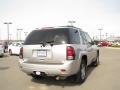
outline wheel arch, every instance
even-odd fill
[[[87,55],[83,55],[81,58],[81,61],[84,60],[87,66],[88,60],[87,62],[88,58],[87,60]]]

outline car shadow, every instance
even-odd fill
[[[4,53],[2,57],[1,55],[0,58],[6,58],[10,56],[9,53]]]
[[[94,71],[95,67],[96,69],[97,67],[91,65],[89,66],[88,66],[86,74],[86,80],[88,78],[90,74]]]
[[[6,70],[10,68],[9,66],[3,66],[5,67],[0,66],[0,70]]]
[[[10,57],[8,56],[10,55],[7,54],[3,55],[3,57]]]
[[[72,82],[71,81],[67,79],[63,80],[56,80],[55,77],[43,77],[41,78],[36,79],[32,78],[31,80],[32,82],[39,83],[46,84],[47,86],[54,85],[60,86],[64,88],[66,86],[72,86],[70,87],[74,86],[78,86],[83,84]],[[87,79],[92,72],[96,67],[90,66],[88,66],[87,73],[86,72],[87,76],[86,74],[86,81]]]
[[[65,79],[66,80],[56,80],[55,78],[51,77],[43,77],[39,79],[33,79],[32,77],[31,81],[36,83],[47,84],[45,85],[49,86],[53,85],[60,86],[63,88],[66,86],[70,86],[81,85],[79,84],[67,82],[69,81]]]

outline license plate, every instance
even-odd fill
[[[46,57],[47,55],[47,51],[45,50],[41,50],[37,51],[37,56],[40,57]]]

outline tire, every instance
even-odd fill
[[[99,61],[99,56],[97,56],[95,62],[93,62],[93,66],[98,66],[100,62]]]
[[[0,57],[3,57],[3,53],[1,56],[0,54]]]
[[[86,70],[87,66],[85,60],[82,60],[81,62],[79,71],[76,76],[76,83],[83,83],[85,81],[86,77]]]
[[[32,75],[32,78],[35,79],[39,79],[43,76],[33,75]]]
[[[99,57],[99,50],[97,53],[96,59],[92,64],[92,66],[96,66],[95,67],[99,65],[100,64]]]
[[[81,84],[85,81],[86,77],[86,72],[87,66],[85,60],[82,60],[80,66],[80,68],[77,74],[74,75],[69,78],[70,81],[76,83],[80,83]]]
[[[10,48],[9,53],[9,55],[12,55],[12,50]]]

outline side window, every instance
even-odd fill
[[[80,40],[79,31],[77,30],[70,30],[70,38],[71,44],[80,44]]]
[[[87,41],[85,33],[82,31],[80,33],[81,35],[83,44],[87,44]]]
[[[16,43],[16,46],[20,46],[20,43]]]
[[[88,34],[89,33],[85,33],[86,37],[88,43],[90,43],[92,40]]]

